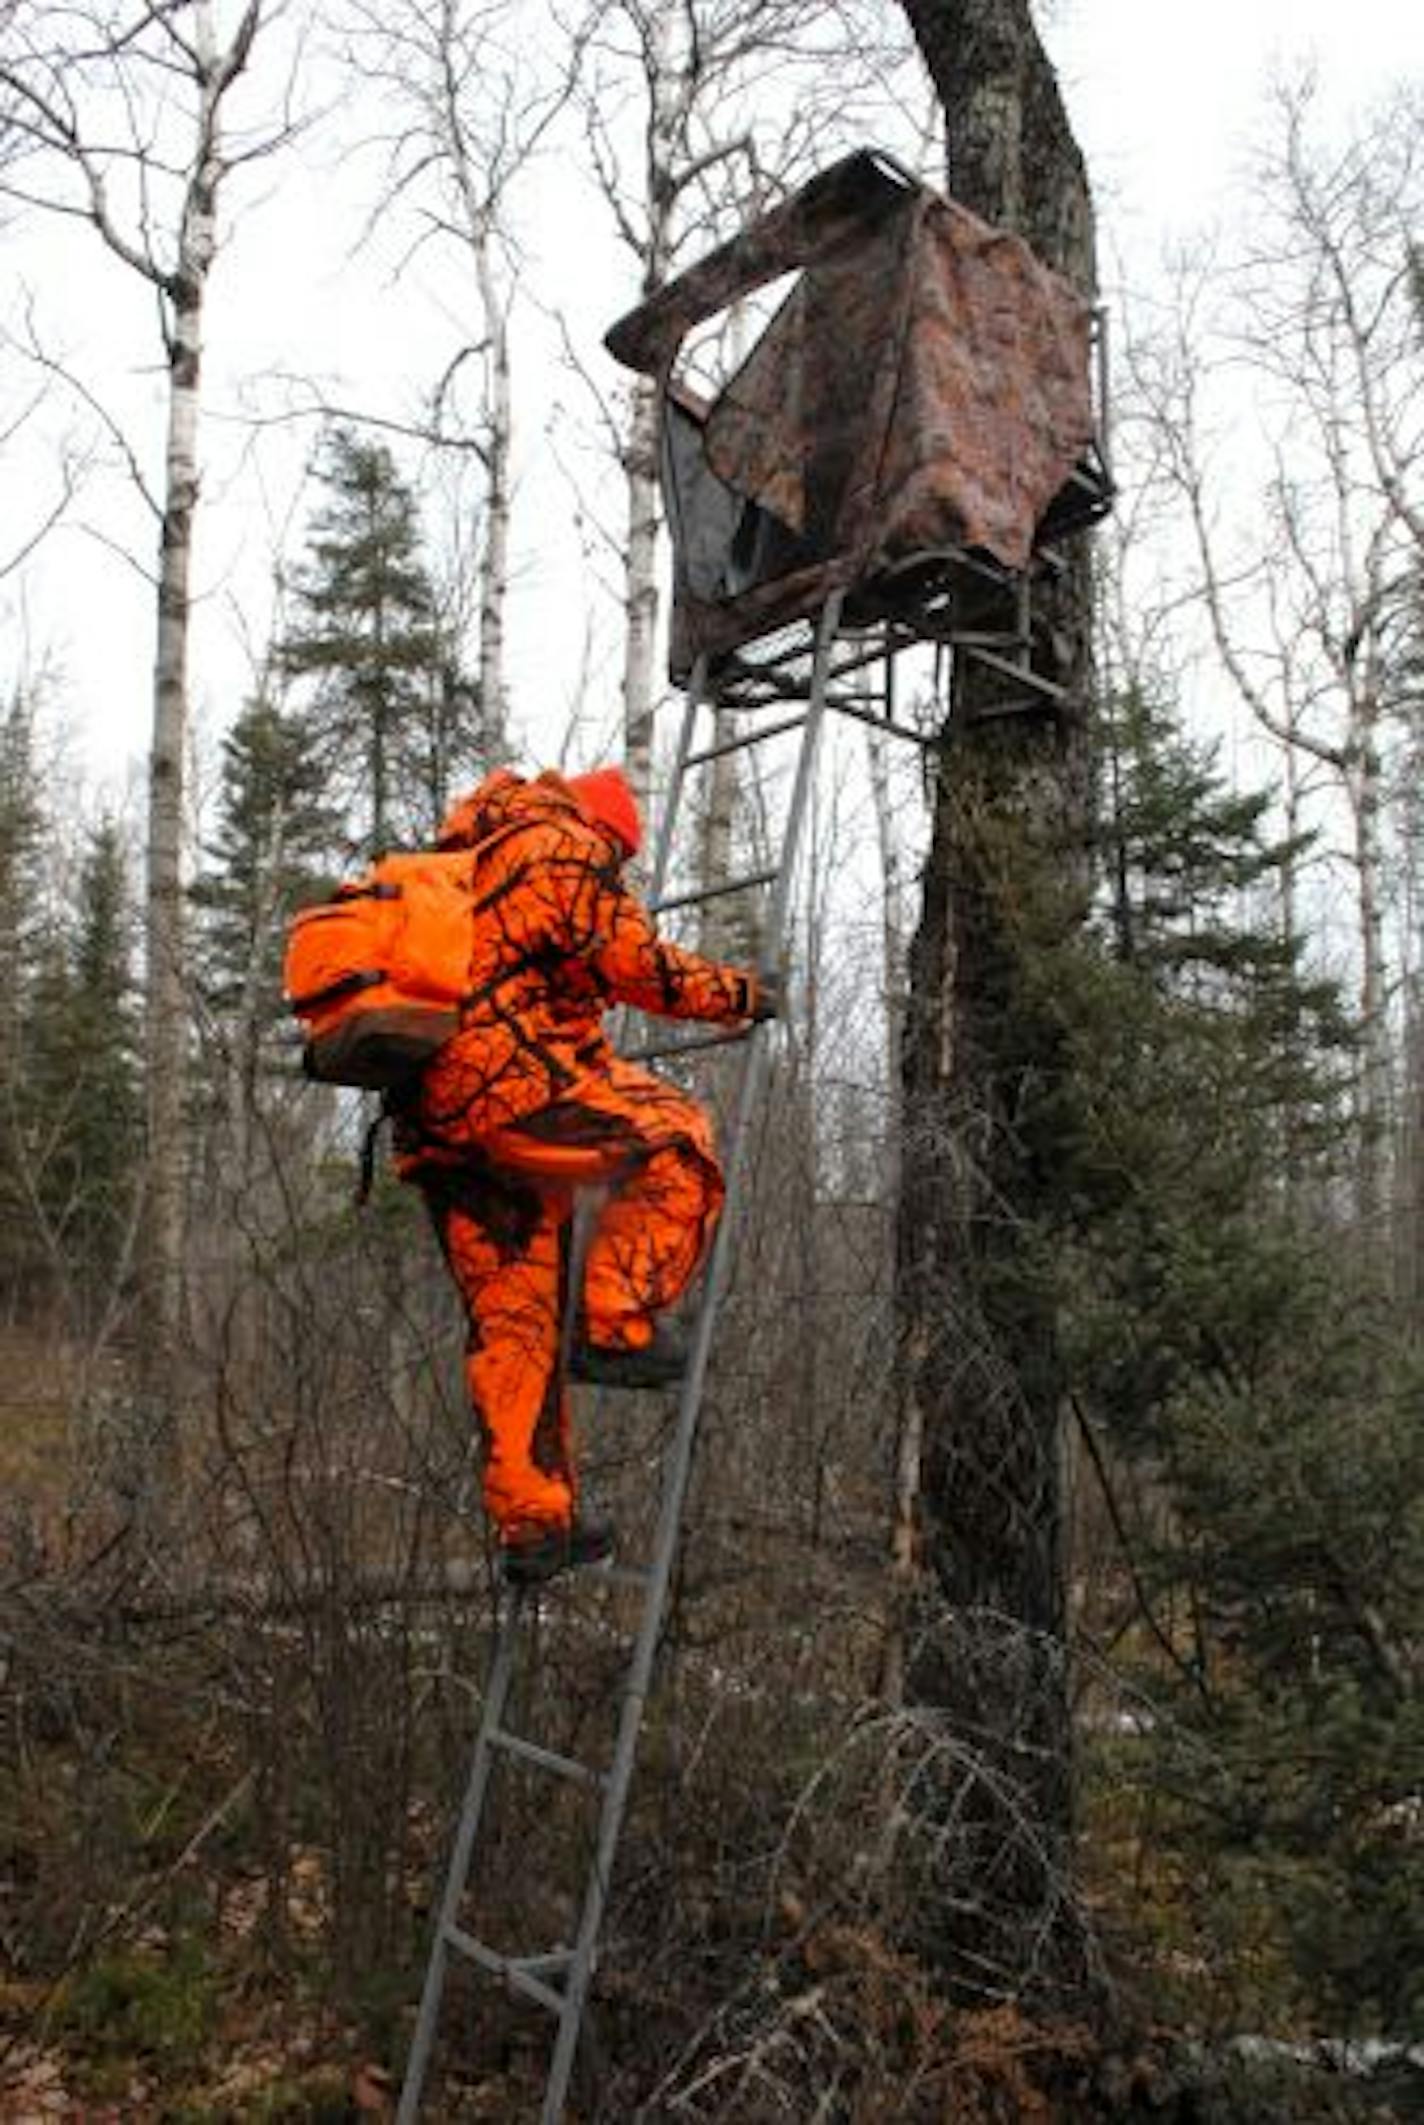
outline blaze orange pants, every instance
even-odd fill
[[[581,1305],[583,1334],[599,1347],[638,1347],[652,1339],[655,1314],[675,1301],[697,1269],[713,1232],[724,1192],[708,1117],[693,1100],[648,1072],[618,1060],[518,1123],[483,1135],[467,1160],[418,1172],[468,1320],[466,1379],[485,1450],[484,1497],[487,1513],[503,1535],[522,1523],[568,1523],[577,1495],[566,1397],[558,1368],[561,1311],[567,1296],[572,1208],[579,1187],[607,1187],[587,1253]]]

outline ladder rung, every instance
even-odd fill
[[[488,1744],[555,1774],[600,1789],[604,1783],[604,1775],[588,1766],[522,1738],[505,1729],[496,1728],[488,1736]]]
[[[569,1951],[558,1951],[552,1956],[547,1955],[528,1958],[512,1958],[499,1953],[458,1926],[450,1925],[443,1930],[446,1943],[481,1968],[502,1979],[514,1990],[544,2006],[557,2016],[562,2015],[565,2003],[563,1995],[553,1986],[545,1984],[535,1973],[535,1966],[566,1968],[571,1958]]]
[[[652,912],[659,913],[682,907],[704,903],[717,898],[726,897],[775,882],[779,875],[779,868],[773,868],[746,874],[717,885],[660,897],[649,903]]]
[[[605,1584],[611,1582],[641,1590],[646,1589],[651,1579],[651,1572],[644,1567],[614,1563],[604,1568],[599,1574],[600,1582]]]
[[[689,768],[717,759],[801,727],[807,718],[802,714],[786,717],[692,752],[688,755],[684,765]]]
[[[740,1043],[747,1038],[747,1027],[743,1025],[729,1029],[725,1028],[693,1036],[653,1043],[625,1051],[623,1059],[632,1062],[645,1062],[668,1059],[709,1050],[722,1046]]]

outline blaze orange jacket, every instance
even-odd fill
[[[620,1002],[663,1016],[729,1023],[749,1016],[756,998],[756,975],[702,958],[660,938],[646,909],[621,880],[621,850],[615,839],[586,816],[563,778],[549,772],[527,783],[511,775],[494,775],[459,812],[460,838],[475,846],[496,833],[501,836],[478,867],[468,1000],[462,1008],[462,1028],[425,1069],[413,1119],[421,1136],[438,1144],[467,1144],[566,1095],[580,1078],[612,1058],[601,1020],[607,1007]]]

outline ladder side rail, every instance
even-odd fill
[[[805,733],[783,833],[780,872],[771,892],[765,923],[765,959],[772,964],[779,962],[783,951],[797,860],[814,777],[818,739],[826,708],[832,651],[839,623],[844,593],[832,593],[821,613],[812,665]]]
[[[682,792],[692,750],[698,713],[707,695],[708,669],[704,653],[698,657],[689,680],[666,798],[662,808],[655,840],[654,860],[649,885],[649,899],[656,902],[665,885],[681,803]]]
[[[654,858],[649,887],[649,909],[654,911],[670,864],[682,794],[691,755],[699,710],[706,695],[707,663],[705,655],[698,658],[688,683],[666,796],[654,835]],[[600,1207],[598,1190],[582,1189],[572,1223],[566,1290],[560,1325],[559,1362],[562,1377],[567,1380],[577,1334],[579,1299],[583,1288],[584,1274]],[[631,1014],[625,1008],[616,1016],[616,1037],[619,1045]]]
[[[766,1076],[769,1027],[755,1024],[746,1046],[727,1161],[726,1201],[714,1242],[680,1398],[677,1425],[668,1450],[649,1584],[630,1665],[589,1878],[541,2115],[542,2125],[558,2125],[562,2118],[647,1696],[677,1547],[715,1321],[729,1269],[748,1140]],[[823,608],[818,628],[802,745],[783,833],[781,870],[771,890],[764,933],[766,956],[774,963],[782,951],[802,831],[809,804],[820,727],[824,717],[827,672],[843,599],[835,593]]]
[[[501,1724],[513,1674],[514,1654],[521,1623],[521,1603],[516,1599],[507,1606],[496,1643],[467,1784],[443,1891],[397,2113],[397,2125],[415,2125],[439,2021],[450,1943],[459,1934],[458,1919],[483,1812],[493,1759],[490,1737]]]

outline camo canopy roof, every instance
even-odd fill
[[[675,550],[673,670],[682,674],[701,649],[716,655],[816,608],[831,589],[865,583],[891,564],[968,547],[1019,571],[1047,528],[1057,534],[1102,512],[1107,483],[1094,467],[1089,305],[1022,242],[915,182],[888,157],[863,150],[836,165],[619,321],[606,336],[612,354],[663,384],[663,478]],[[708,405],[676,377],[678,356],[692,330],[758,288],[793,271],[799,276],[752,352]]]

